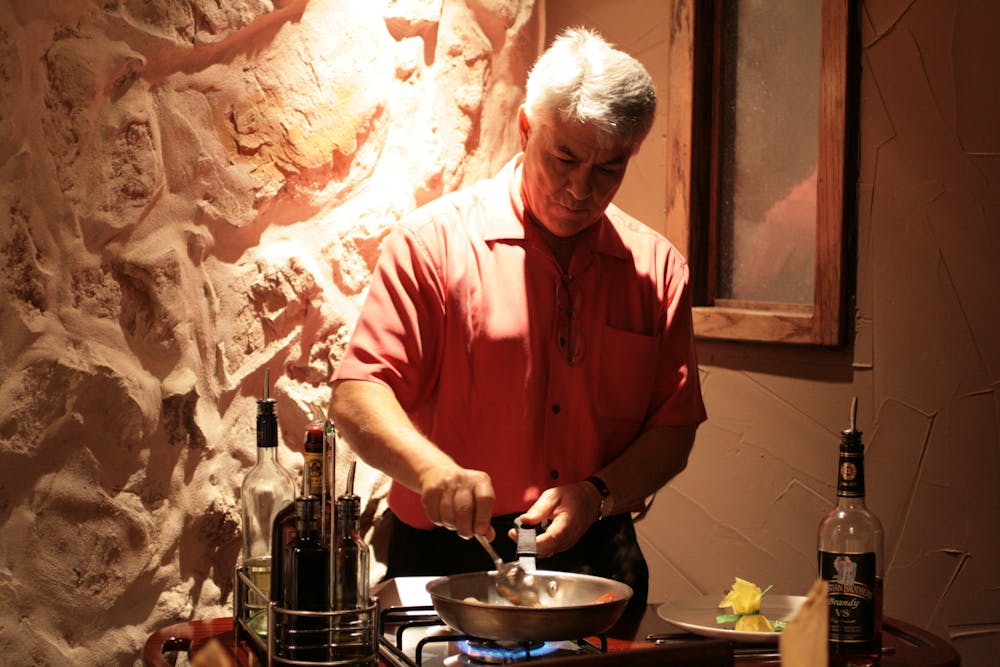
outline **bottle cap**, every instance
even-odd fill
[[[857,429],[857,414],[858,398],[853,396],[850,411],[849,427],[841,432],[841,447],[854,448],[863,449],[862,436],[862,431]]]
[[[301,496],[295,499],[295,509],[297,518],[301,521],[314,521],[318,520],[319,514],[319,499],[314,496]]]
[[[841,432],[841,438],[839,458],[840,458],[837,493],[838,497],[856,498],[865,496],[865,485],[863,459],[864,455],[864,449],[862,441],[862,432],[857,429],[857,398],[852,399],[850,419],[850,427]]]
[[[323,449],[324,429],[323,422],[309,422],[306,428],[304,447],[305,451],[311,453],[322,453]]]
[[[352,461],[348,472],[345,493],[337,498],[337,509],[338,515],[350,519],[360,515],[361,500],[359,496],[354,494],[353,490],[356,468],[356,461]]]
[[[276,402],[270,398],[257,400],[258,409],[256,422],[257,432],[257,446],[266,448],[269,447],[277,447],[278,439],[278,430],[276,410]]]
[[[257,443],[257,448],[266,448],[277,447],[277,427],[276,402],[269,395],[270,383],[270,375],[269,368],[264,369],[264,384],[261,397],[257,402],[257,417],[256,421]]]
[[[356,495],[346,496],[338,497],[337,504],[337,509],[338,517],[343,519],[350,520],[360,517],[361,506],[360,497]]]

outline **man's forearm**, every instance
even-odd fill
[[[427,469],[437,466],[454,465],[454,461],[440,450],[416,429],[390,389],[378,383],[358,380],[344,380],[334,384],[330,412],[336,425],[358,456],[368,464],[382,471],[414,492],[421,493],[420,480]]]
[[[489,474],[482,471],[464,469],[417,430],[393,394],[387,387],[374,382],[351,380],[335,383],[330,412],[341,431],[357,454],[367,463],[379,469],[421,497],[422,504],[429,522],[455,530],[462,537],[469,538],[478,534],[493,540],[494,532],[490,524],[495,497]]]
[[[666,426],[653,428],[640,435],[620,456],[596,473],[602,478],[612,493],[613,506],[604,510],[614,512],[641,504],[646,498],[657,491],[685,468],[694,441],[697,425],[687,426]]]

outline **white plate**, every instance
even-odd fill
[[[695,598],[683,599],[664,603],[657,610],[660,617],[668,622],[692,633],[709,637],[726,639],[730,641],[763,644],[776,644],[780,633],[750,632],[734,631],[734,622],[719,624],[715,620],[718,615],[731,613],[731,608],[718,608],[722,596],[702,596]],[[763,597],[761,612],[769,621],[789,620],[805,600],[805,596],[774,595],[769,593]]]

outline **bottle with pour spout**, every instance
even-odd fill
[[[333,610],[340,612],[334,633],[334,654],[337,659],[351,665],[372,665],[366,639],[368,631],[359,616],[350,612],[364,609],[370,605],[369,576],[369,550],[360,533],[360,498],[353,491],[357,462],[352,462],[348,472],[345,493],[337,498],[333,560]]]
[[[271,554],[273,521],[280,510],[292,502],[295,496],[295,485],[291,476],[278,460],[278,429],[276,403],[269,395],[269,370],[265,369],[264,389],[261,398],[257,402],[256,432],[257,438],[257,461],[242,481],[240,501],[243,539],[242,558],[244,567],[250,580],[263,594],[263,600],[251,593],[249,606],[266,608],[267,603],[266,596],[270,594],[272,569]]]
[[[336,535],[334,561],[334,593],[333,606],[336,611],[363,609],[369,605],[369,549],[360,533],[360,520],[361,506],[360,497],[353,492],[356,462],[352,462],[348,474],[345,493],[336,500]]]
[[[881,656],[882,636],[883,569],[883,530],[880,521],[867,507],[865,501],[864,452],[861,432],[856,429],[857,398],[852,401],[850,427],[841,433],[838,473],[837,505],[820,523],[817,536],[819,576],[828,582],[829,629],[828,636],[829,664],[833,666],[878,664]]]
[[[320,498],[312,495],[302,495],[294,500],[295,537],[289,543],[280,547],[280,558],[275,552],[275,569],[272,579],[280,582],[279,597],[273,601],[281,608],[301,612],[326,612],[330,610],[330,590],[329,547],[319,538],[322,509]],[[275,648],[278,656],[303,661],[326,661],[329,657],[329,626],[326,618],[291,613],[283,615],[284,627],[280,625],[276,632]]]

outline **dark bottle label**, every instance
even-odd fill
[[[860,440],[861,432],[857,431],[845,431],[842,435],[843,440],[840,448],[838,478],[838,497],[863,497],[865,493],[864,460],[864,450]]]
[[[829,626],[829,638],[830,642],[855,643],[870,642],[879,634],[876,557],[876,553],[844,554],[819,551],[820,576],[828,582]]]

